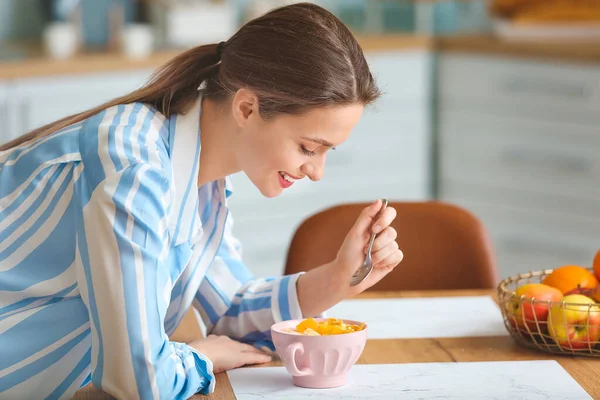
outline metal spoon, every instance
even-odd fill
[[[373,269],[373,264],[371,256],[372,247],[376,236],[376,234],[372,233],[370,240],[368,249],[366,257],[364,262],[361,267],[359,267],[353,275],[350,282],[350,286],[355,286],[359,284],[365,280],[370,274]],[[382,206],[378,213],[374,219],[376,222],[388,204],[388,200],[382,198]]]

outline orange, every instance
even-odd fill
[[[598,281],[594,274],[587,269],[583,267],[575,265],[566,265],[556,269],[546,277],[543,279],[542,283],[558,289],[564,294],[579,288],[590,288],[588,289],[596,288]]]
[[[593,261],[593,269],[597,279],[600,280],[600,249],[596,254]]]

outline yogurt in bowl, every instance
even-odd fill
[[[360,321],[326,318],[308,319],[302,320],[290,320],[274,324],[271,328],[272,337],[276,350],[286,369],[292,377],[293,383],[297,386],[309,388],[329,388],[343,386],[346,382],[348,372],[356,362],[362,353],[366,344],[368,332],[368,325]]]

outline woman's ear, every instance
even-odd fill
[[[243,88],[235,93],[232,103],[232,112],[238,126],[243,127],[247,125],[250,119],[259,115],[258,98],[253,91]]]

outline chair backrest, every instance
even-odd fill
[[[491,244],[487,233],[481,222],[471,213],[457,206],[436,201],[424,202],[393,202],[389,204],[397,210],[397,216],[392,225],[398,233],[397,241],[404,254],[404,259],[391,273],[369,290],[433,290],[456,289],[494,289],[499,280]],[[367,204],[346,204],[324,210],[306,219],[297,229],[288,250],[285,273],[288,274],[306,271],[333,260],[345,237],[361,211]]]

